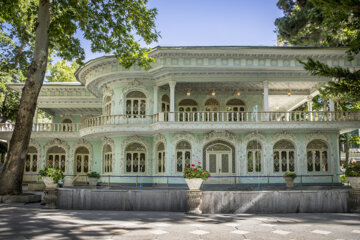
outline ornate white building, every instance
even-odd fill
[[[247,183],[283,183],[282,175],[287,171],[294,171],[300,176],[296,182],[309,183],[323,183],[338,182],[339,164],[339,133],[344,130],[360,128],[360,116],[356,113],[334,112],[334,102],[329,102],[328,108],[318,112],[311,111],[311,99],[318,94],[318,89],[332,79],[310,76],[296,60],[311,57],[333,66],[342,66],[359,69],[360,58],[348,63],[343,49],[327,48],[255,47],[158,47],[149,54],[157,60],[148,72],[136,66],[128,70],[120,66],[114,57],[102,57],[90,61],[76,71],[77,83],[46,83],[42,88],[37,106],[53,116],[53,123],[34,123],[25,171],[25,181],[37,180],[36,173],[47,164],[58,165],[69,175],[84,174],[91,170],[102,174],[101,182],[122,183],[183,183],[182,174],[185,164],[199,163],[213,175],[207,183],[242,184]],[[10,140],[13,124],[1,124],[0,138]],[[309,112],[292,111],[307,101],[309,105]],[[9,84],[10,88],[21,91],[23,84]]]

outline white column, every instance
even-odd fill
[[[335,110],[335,106],[334,101],[330,100],[329,101],[329,108],[330,112],[334,112]]]
[[[157,86],[155,86],[153,87],[154,91],[154,100],[153,113],[156,114],[158,113],[158,91],[159,87]]]
[[[170,106],[169,121],[175,121],[175,91],[176,82],[175,81],[171,81],[170,83],[169,81],[170,93]]]
[[[312,97],[310,96],[308,96],[308,100],[307,101],[308,106],[309,118],[311,122],[313,120],[312,107]]]
[[[269,107],[268,94],[268,82],[266,81],[263,82],[264,86],[264,106],[263,108],[265,112],[268,112],[269,111]]]

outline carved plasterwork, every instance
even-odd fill
[[[137,136],[130,136],[128,137],[122,141],[121,147],[120,158],[120,171],[121,173],[125,173],[125,167],[124,169],[125,163],[125,150],[128,145],[133,143],[137,143],[141,144],[145,147],[146,151],[146,158],[147,158],[145,162],[146,170],[143,174],[147,174],[149,172],[148,170],[150,166],[151,161],[150,156],[150,145],[149,141],[144,138],[145,137]]]
[[[62,148],[65,150],[66,158],[65,164],[66,168],[67,171],[68,167],[67,167],[69,163],[71,158],[70,157],[70,146],[64,141],[60,139],[56,138],[56,139],[51,140],[47,142],[44,146],[44,158],[45,160],[43,164],[44,168],[46,164],[46,159],[47,153],[50,148],[54,146],[57,146]]]
[[[215,140],[224,140],[233,143],[235,146],[237,140],[240,141],[240,139],[237,139],[235,135],[233,133],[226,131],[213,131],[208,133],[203,136],[203,142],[207,142]]]
[[[247,146],[247,144],[251,141],[255,140],[261,143],[261,144],[264,149],[264,145],[265,146],[267,142],[266,138],[263,134],[259,133],[252,132],[254,133],[252,133],[247,134],[243,139],[243,143],[244,141],[245,146]]]
[[[277,142],[281,140],[290,140],[288,141],[292,142],[296,149],[299,142],[298,143],[298,139],[295,135],[288,133],[284,132],[282,133],[278,133],[272,136],[271,139],[271,144],[272,146]]]
[[[161,134],[157,134],[154,138],[153,151],[153,169],[152,169],[154,174],[166,174],[166,170],[164,173],[158,173],[157,168],[157,163],[158,159],[157,154],[157,150],[160,143],[162,143],[164,144],[165,152],[165,156],[164,163],[165,161],[165,166],[167,166],[167,142],[165,136]]]
[[[76,160],[75,155],[76,150],[80,147],[84,147],[88,149],[89,153],[89,161],[88,165],[90,170],[91,170],[91,166],[93,166],[93,148],[91,143],[90,143],[86,140],[82,138],[81,138],[73,145],[71,155],[73,158],[73,160],[70,169],[72,171],[74,171],[74,164]]]

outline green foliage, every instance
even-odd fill
[[[45,177],[51,177],[54,181],[54,183],[58,183],[58,181],[64,178],[64,176],[62,170],[57,166],[54,167],[54,168],[47,166],[46,165],[45,169],[39,171],[40,176]]]
[[[49,70],[49,74],[46,78],[48,82],[77,82],[76,78],[74,74],[77,69],[78,69],[79,65],[76,60],[69,66],[66,60],[61,60],[63,61],[57,61],[54,65],[50,65]]]
[[[191,167],[187,165],[185,165],[184,174],[184,178],[190,179],[197,178],[201,178],[202,180],[206,180],[211,176],[209,172],[205,170],[199,165],[192,164]]]
[[[349,182],[348,181],[345,175],[343,174],[344,175],[340,175],[340,181],[343,183]]]
[[[99,179],[101,177],[100,174],[94,171],[95,172],[88,172],[87,175],[89,178],[94,178]]]
[[[295,179],[297,176],[295,172],[292,172],[288,171],[282,176],[285,177],[289,177]]]
[[[291,45],[302,46],[344,46],[348,47],[347,54],[348,60],[353,60],[355,55],[360,52],[360,0],[279,0],[277,6],[283,10],[284,16],[275,20],[276,30],[280,40],[287,40]],[[328,85],[320,89],[320,93],[323,98],[338,101],[341,110],[360,110],[360,99],[359,95],[360,83],[360,72],[340,67],[331,67],[318,61],[309,58],[307,62],[301,62],[306,70],[314,75],[334,78],[335,81],[330,81]]]
[[[345,175],[347,177],[360,177],[360,162],[353,161],[349,164],[346,164],[345,167],[346,168]]]

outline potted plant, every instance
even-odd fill
[[[289,171],[287,171],[283,176],[285,180],[286,184],[286,187],[290,188],[294,186],[294,180],[297,176],[296,173]]]
[[[42,178],[45,185],[47,189],[54,189],[57,187],[58,181],[64,178],[64,176],[62,170],[57,166],[54,167],[46,166],[45,169],[39,171],[39,173]]]
[[[354,190],[360,190],[360,162],[353,160],[351,163],[346,165],[345,168],[345,175],[349,182],[351,186]]]
[[[184,173],[184,177],[186,182],[188,186],[190,191],[200,191],[200,188],[203,182],[204,181],[208,179],[211,176],[209,172],[205,170],[199,165],[192,164],[191,166],[185,165]]]
[[[99,177],[100,179],[100,174],[94,171],[93,172],[89,171],[87,174],[88,180],[90,186],[96,186],[98,182]]]

